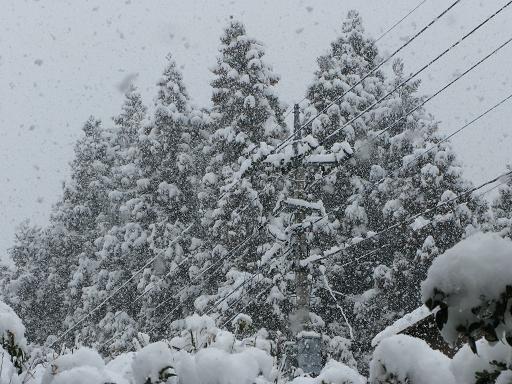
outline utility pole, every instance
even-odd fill
[[[308,250],[304,230],[301,225],[305,218],[305,211],[298,206],[294,215],[294,221],[296,225],[294,229],[293,249],[295,273],[296,293],[296,319],[300,324],[299,329],[305,330],[309,317],[309,289],[307,268],[301,267],[300,261],[308,258]],[[301,131],[299,113],[299,105],[295,103],[294,110],[294,127],[295,139],[294,146],[295,160],[293,176],[293,194],[295,199],[303,200],[305,191],[305,171],[303,165],[297,163],[301,161],[298,151],[298,141],[301,137]]]
[[[306,262],[309,256],[309,248],[305,231],[311,227],[313,217],[321,217],[326,216],[322,201],[310,202],[306,200],[306,167],[324,167],[336,166],[345,161],[352,155],[352,150],[348,144],[337,146],[334,150],[326,151],[322,149],[317,153],[306,155],[300,152],[310,152],[314,145],[311,140],[302,140],[299,104],[294,105],[294,139],[292,145],[292,159],[283,154],[277,154],[271,159],[267,159],[268,163],[289,169],[291,164],[291,197],[285,199],[281,203],[292,215],[292,222],[289,227],[290,243],[293,252],[292,263],[295,279],[295,288],[296,298],[294,311],[290,315],[290,328],[296,339],[296,346],[295,351],[297,366],[306,374],[318,375],[322,367],[321,350],[321,335],[312,331],[310,315],[310,292],[309,267]]]
[[[305,219],[305,211],[301,206],[295,207],[294,220],[295,224],[292,234],[293,254],[295,274],[296,300],[296,320],[299,330],[306,330],[309,319],[309,291],[308,272],[307,267],[303,267],[300,262],[308,257],[308,249],[304,229],[301,225]],[[294,170],[292,178],[293,186],[293,197],[298,200],[303,200],[306,186],[305,179],[305,171],[298,148],[298,143],[301,138],[300,114],[299,105],[295,103],[294,110],[294,127],[295,141],[293,142],[295,158],[293,166]]]
[[[293,316],[293,320],[298,331],[296,335],[297,339],[297,359],[298,367],[306,373],[319,374],[321,367],[321,340],[319,336],[309,331],[310,317],[310,285],[308,280],[309,268],[300,263],[309,257],[309,251],[303,223],[306,217],[306,208],[308,205],[305,199],[305,192],[306,184],[305,180],[306,174],[301,154],[299,152],[299,142],[302,138],[300,120],[300,114],[299,105],[295,103],[294,110],[294,129],[295,139],[293,144],[294,152],[294,159],[292,180],[293,190],[293,196],[292,205],[295,205],[294,210],[294,224],[292,228],[293,263],[295,275],[296,305],[295,312]]]

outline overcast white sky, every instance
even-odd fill
[[[90,0],[0,0],[0,255],[12,242],[15,226],[26,217],[41,224],[46,222],[51,205],[58,199],[62,181],[67,176],[74,143],[85,120],[92,114],[103,119],[108,124],[110,117],[117,114],[123,98],[118,84],[138,73],[135,83],[141,88],[147,104],[151,103],[166,53],[171,51],[183,69],[186,84],[196,104],[207,105],[210,97],[209,68],[215,61],[218,38],[230,15],[244,22],[249,33],[267,46],[267,60],[283,78],[278,90],[284,102],[291,103],[301,99],[316,67],[315,58],[326,50],[339,31],[342,20],[350,8],[359,9],[369,32],[376,37],[412,9],[421,0],[254,0],[250,1],[204,0]],[[427,109],[440,120],[443,132],[449,133],[512,92],[512,44],[430,103]],[[512,106],[510,102],[452,140],[465,169],[466,176],[476,183],[500,173],[510,161]],[[442,20],[403,52],[407,70],[414,71],[508,1],[504,0],[463,0]],[[423,92],[432,93],[512,35],[512,6],[424,74]],[[418,10],[396,29],[378,43],[382,53],[391,52],[426,24],[452,1],[428,0]]]

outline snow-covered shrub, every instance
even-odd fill
[[[0,336],[1,340],[2,354],[7,353],[10,357],[11,362],[18,371],[18,373],[21,373],[23,364],[26,360],[27,352],[27,342],[25,336],[25,328],[21,320],[11,307],[0,300]]]
[[[261,384],[270,383],[275,375],[273,366],[274,362],[273,358],[265,351],[254,347],[245,347],[228,331],[218,331],[214,341],[209,345],[196,351],[190,352],[185,348],[178,350],[175,346],[171,349],[167,343],[162,341],[151,344],[138,351],[133,359],[132,368],[134,384],[157,384],[169,383],[192,384],[207,384],[220,383],[224,384],[255,383]]]
[[[335,336],[331,337],[327,335],[322,335],[323,343],[323,351],[326,356],[326,360],[334,360],[338,362],[342,363],[352,368],[356,369],[357,363],[353,355],[351,350],[352,346],[352,340],[339,336]]]
[[[512,241],[502,238],[496,234],[490,233],[476,233],[456,245],[435,259],[428,271],[428,277],[422,284],[422,296],[425,303],[430,309],[439,308],[436,314],[436,323],[444,338],[449,342],[454,343],[460,334],[466,336],[473,352],[477,351],[475,340],[483,336],[490,342],[502,341],[512,345]]]
[[[120,375],[107,369],[101,356],[94,350],[84,347],[70,353],[60,356],[48,364],[46,369],[40,380],[31,379],[31,375],[27,375],[27,382],[31,384],[103,384],[107,383],[124,384],[129,384],[129,381],[124,378]]]
[[[15,384],[21,384],[21,380],[19,378],[17,369],[11,360],[11,356],[7,351],[0,347],[0,363],[1,367],[0,372],[0,383],[2,384],[6,383]]]
[[[262,384],[271,382],[276,376],[274,365],[274,359],[271,355],[272,344],[268,339],[268,332],[262,329],[251,335],[239,340],[233,333],[217,328],[213,319],[207,315],[200,316],[195,314],[182,320],[178,320],[172,324],[172,328],[178,331],[178,335],[172,338],[168,343],[169,347],[163,355],[173,368],[179,384],[201,384],[220,383],[224,384],[255,383]],[[244,316],[236,323],[250,325],[251,321],[248,316]],[[137,376],[137,368],[133,365],[134,375]],[[166,367],[163,360],[160,368]],[[141,353],[143,350],[137,353],[135,361]],[[246,332],[241,332],[246,336]]]
[[[121,354],[107,364],[94,349],[82,348],[72,351],[53,359],[49,349],[39,350],[33,365],[20,379],[14,371],[12,384],[100,384],[286,384],[290,382],[280,371],[282,362],[270,354],[273,345],[268,339],[268,332],[262,329],[250,337],[240,340],[230,332],[216,328],[210,317],[196,315],[184,320],[181,324],[184,333],[170,341],[164,340],[148,344],[138,351]],[[345,364],[331,359],[315,379],[306,376],[294,378],[292,384],[362,384],[367,381],[355,369]],[[340,339],[335,341],[343,350],[346,346],[346,339]],[[186,332],[193,334],[189,340],[184,337]],[[200,341],[192,348],[191,339]],[[9,374],[8,369],[2,375]]]
[[[177,376],[173,368],[173,357],[169,348],[165,342],[161,341],[150,344],[138,351],[133,360],[132,365],[132,370],[135,384],[161,384],[168,383],[170,378]]]
[[[362,376],[355,370],[342,363],[338,362],[334,360],[330,360],[325,366],[316,378],[306,377],[297,377],[289,384],[364,384],[367,382],[365,377]]]
[[[381,341],[374,351],[370,366],[370,384],[430,384],[435,383],[450,384],[454,384],[458,383],[450,370],[450,359],[439,351],[432,350],[427,343],[422,340],[406,335],[395,335]]]
[[[134,352],[127,352],[117,356],[112,360],[106,364],[106,369],[111,372],[115,372],[127,380],[132,384],[133,370],[133,363],[136,353]]]
[[[251,383],[265,384],[273,382],[274,373],[273,368],[273,361],[272,357],[263,351],[255,348],[248,348],[240,352],[230,353],[218,348],[211,347],[200,350],[195,354],[188,354],[184,352],[178,352],[175,358],[175,368],[180,384],[211,384],[215,383],[230,384]]]
[[[208,347],[215,347],[230,352],[239,352],[246,348],[251,347],[257,348],[262,350],[269,354],[273,354],[276,348],[274,342],[268,339],[269,335],[265,329],[261,329],[253,331],[250,317],[246,315],[241,315],[233,320],[233,324],[238,333],[236,334],[217,328],[214,319],[206,315],[201,315],[194,314],[194,315],[175,321],[171,325],[171,333],[177,334],[169,340],[169,346],[175,350],[184,350],[190,353],[195,352]]]
[[[170,339],[169,343],[171,347],[182,350],[183,349],[189,352],[196,351],[211,345],[219,329],[216,327],[215,322],[210,316],[194,314],[185,318],[174,321],[171,325],[171,332],[177,335]]]
[[[457,384],[481,384],[494,383],[500,375],[502,381],[510,371],[510,360],[512,357],[512,351],[508,345],[501,343],[489,343],[484,339],[479,339],[476,343],[478,354],[474,354],[468,345],[463,346],[456,354],[453,358],[451,365],[451,369],[454,375],[457,379]]]
[[[245,335],[249,333],[253,328],[252,326],[253,322],[251,317],[248,315],[241,313],[240,312],[231,322],[231,323],[237,335]]]

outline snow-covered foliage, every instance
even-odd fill
[[[490,233],[476,233],[457,244],[443,254],[437,257],[428,272],[428,277],[422,285],[423,300],[430,309],[439,308],[436,314],[436,322],[444,338],[451,343],[455,342],[459,334],[466,336],[473,350],[476,351],[475,341],[481,334],[490,342],[502,341],[512,345],[512,241],[502,238],[496,234]]]
[[[290,384],[327,384],[325,383],[334,384],[363,384],[367,383],[366,378],[362,376],[355,370],[342,363],[333,360],[329,360],[318,376],[314,378],[308,377],[299,377],[292,380]]]
[[[26,376],[29,383],[40,384],[63,384],[67,383],[88,384],[103,384],[107,382],[114,382],[117,384],[128,384],[129,382],[116,373],[106,369],[105,364],[101,356],[94,350],[87,348],[81,348],[77,350],[59,357],[49,363],[40,381],[32,380],[30,375]]]
[[[177,376],[171,364],[173,359],[171,352],[166,343],[161,341],[147,345],[136,354],[133,360],[132,369],[135,384],[155,383],[166,383],[170,377]]]
[[[19,379],[18,374],[19,370],[15,367],[12,361],[9,353],[0,346],[0,367],[1,365],[0,374],[0,383],[13,384],[21,384],[21,380]]]
[[[431,349],[425,341],[405,335],[395,335],[381,341],[373,353],[373,357],[370,364],[370,376],[369,380],[371,384],[429,384],[433,383],[454,384],[459,383],[454,377],[450,369],[450,359],[442,353]]]
[[[476,343],[478,354],[473,353],[468,345],[463,346],[455,355],[451,363],[451,369],[454,375],[457,379],[457,384],[470,384],[493,383],[501,374],[501,380],[505,380],[506,375],[510,377],[512,365],[512,349],[507,345],[500,342],[496,343],[490,343],[483,339],[479,339]],[[497,379],[496,384],[501,383]],[[506,380],[502,382],[508,383]]]
[[[196,316],[184,319],[182,325],[190,329],[209,328],[213,338],[212,342],[202,348],[179,348],[175,340],[151,343],[134,353],[132,352],[121,354],[107,364],[97,352],[88,348],[81,348],[67,353],[31,369],[32,374],[24,375],[27,384],[49,384],[76,383],[103,384],[107,383],[124,384],[151,384],[178,383],[182,384],[245,383],[257,383],[262,384],[274,382],[278,375],[273,358],[266,350],[256,347],[236,339],[233,334],[216,329],[211,318]]]
[[[10,306],[1,301],[0,302],[0,337],[4,348],[7,349],[9,344],[16,346],[25,354],[27,351],[27,341],[25,337],[25,327],[19,317]]]
[[[187,331],[183,329],[183,335],[168,341],[164,340],[151,343],[136,352],[122,353],[106,364],[96,351],[86,348],[70,351],[56,358],[48,357],[46,362],[36,365],[19,377],[26,384],[51,384],[76,383],[103,384],[107,383],[122,384],[234,384],[247,383],[268,384],[272,383],[283,384],[289,383],[298,384],[362,384],[367,381],[355,369],[334,360],[329,360],[316,379],[303,374],[289,380],[282,370],[283,366],[270,353],[269,345],[262,334],[241,340],[229,332],[220,330],[213,326],[213,319],[203,316],[192,316],[181,321],[176,327],[185,327],[197,336],[201,329],[210,336],[191,349],[191,344],[180,344]],[[14,372],[13,376],[16,381],[18,377]]]
[[[404,335],[395,335],[381,341],[373,354],[373,358],[370,364],[370,384],[428,384],[432,383],[463,384],[489,384],[508,383],[512,370],[512,349],[504,343],[490,343],[484,339],[476,341],[478,354],[473,353],[469,345],[464,345],[451,360],[439,351],[431,349],[423,340]]]
[[[25,337],[25,327],[20,319],[13,309],[2,301],[0,301],[0,351],[1,355],[0,383],[6,383],[10,382],[11,377],[15,376],[22,371],[24,364],[27,359],[27,341]]]

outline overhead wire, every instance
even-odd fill
[[[410,39],[377,67],[370,72],[362,78],[358,84],[354,85],[352,89],[362,82],[366,78],[376,71],[386,62],[388,61],[395,55],[409,44],[422,33],[438,20],[446,13],[458,3],[460,2],[460,0],[456,1],[449,7],[428,24],[419,32],[412,38]],[[483,22],[468,34],[466,35],[460,40],[449,48],[439,56],[424,67],[425,68],[430,65],[445,54],[451,49],[462,41],[475,31],[510,4],[512,0],[493,15]],[[410,12],[403,18],[397,23],[390,28],[384,35],[394,28],[408,16],[423,4],[426,0],[419,4]],[[495,53],[509,42],[511,41],[509,40],[489,55],[489,56]],[[301,130],[308,125],[313,120],[310,120],[305,124],[301,126]],[[143,295],[148,294],[145,292],[135,300],[139,300]],[[293,138],[297,134],[296,132],[288,138]],[[249,239],[248,237],[241,245],[245,244]],[[213,266],[209,266],[202,274],[206,272],[206,271]],[[285,117],[285,118],[291,113],[291,109]],[[240,248],[239,246],[235,247],[235,251]],[[489,57],[485,57],[481,62],[488,58]],[[340,95],[338,99],[344,96],[345,95]],[[281,143],[277,148],[278,148],[284,143]],[[361,116],[357,116],[354,120],[360,117]],[[344,94],[351,92],[349,91],[345,92]],[[229,254],[234,254],[234,252],[230,252]],[[329,137],[335,133],[334,131]],[[335,101],[330,104],[333,105]],[[382,35],[378,40],[383,37]],[[321,113],[326,110],[325,108]],[[420,73],[420,70],[416,75]],[[305,97],[302,101],[306,99]],[[316,119],[319,115],[315,117]]]
[[[416,72],[403,81],[392,90],[371,105],[344,125],[333,132],[323,140],[327,140],[342,129],[350,124],[359,118],[365,113],[389,96],[402,86],[422,72],[465,40],[502,11],[512,3],[511,0],[483,21],[457,41],[450,46]],[[480,60],[475,64],[447,84],[412,110],[408,112],[409,115],[418,109],[427,102],[431,100],[445,90],[454,83],[485,61],[512,41],[512,38],[503,43],[497,48]],[[407,115],[403,116],[378,134],[378,136],[395,126],[400,121],[404,119]],[[302,126],[303,127],[309,123],[307,123]]]
[[[264,158],[268,157],[270,154],[274,153],[281,148],[283,144],[284,144],[294,137],[312,121],[319,116],[329,107],[334,104],[336,100],[341,98],[360,84],[369,76],[374,73],[393,57],[397,54],[407,46],[440,19],[456,5],[462,0],[458,0],[453,3],[425,26],[404,44],[396,50],[384,60],[376,67],[369,72],[348,90],[341,95],[334,101],[318,114],[313,118],[306,123],[301,125],[297,133],[296,131],[276,147],[268,154],[264,156]],[[480,26],[471,32],[472,33],[477,30]],[[468,36],[464,36],[461,40],[465,39]],[[481,25],[485,24],[489,20],[487,20]],[[501,11],[496,12],[496,13],[493,17]],[[508,6],[512,1],[507,4]],[[228,192],[226,192],[222,195],[224,195]],[[447,53],[446,51],[443,55]]]
[[[377,137],[397,126],[400,122],[404,120],[415,112],[420,108],[443,92],[448,88],[491,57],[511,42],[512,38],[510,38],[470,67],[456,77],[420,103],[404,115],[395,120],[395,121],[379,132],[376,136]],[[458,130],[449,135],[447,138],[442,140],[439,144],[446,141],[475,122],[510,99],[512,95],[510,95],[502,100],[491,108],[486,111],[481,115],[477,117],[472,121],[466,124]],[[337,170],[334,167],[333,170],[328,174],[320,178],[313,181],[307,188],[308,189],[330,176]],[[425,152],[427,153],[433,149],[433,148]],[[508,4],[509,6],[512,2],[511,0]],[[357,151],[357,150],[351,155],[353,156]]]
[[[490,184],[500,181],[501,182],[497,185],[477,195],[482,196],[508,182],[500,180],[505,179],[511,180],[512,175],[512,171],[508,171],[475,187],[461,193],[456,196],[418,214],[411,215],[405,219],[363,239],[357,243],[353,243],[336,251],[325,254],[321,257],[314,260],[318,261],[329,258],[338,253],[346,251],[351,248],[358,246],[362,243],[380,236],[385,233],[391,230],[408,223],[415,218],[431,213],[443,206],[455,202],[462,197],[468,196]],[[342,267],[346,267],[379,252],[383,249],[389,247],[389,242],[354,259],[341,264],[339,265]],[[336,306],[340,307],[331,289],[326,288],[330,293],[336,302]],[[251,300],[246,306],[245,308],[251,304],[255,300]],[[427,225],[433,224],[431,220]],[[233,318],[223,324],[226,324],[234,318]]]
[[[512,3],[512,0],[482,22],[476,27],[452,45],[410,77],[399,85],[395,89],[372,105],[369,108],[373,107],[383,100],[413,78],[438,60],[484,25]],[[426,100],[410,112],[411,113],[418,109],[427,102],[436,96],[479,65],[500,50],[509,43],[512,39],[509,39],[493,51],[471,67],[459,76]],[[476,121],[509,99],[512,95],[511,95],[476,118],[455,133],[455,134]],[[491,180],[462,194],[456,196],[455,200],[459,199],[459,198],[482,188],[491,182],[495,182],[497,180]],[[396,227],[396,224],[378,233],[364,239],[363,241],[375,237]],[[394,124],[379,133],[379,135],[397,125],[397,121]],[[329,135],[324,141],[327,140],[340,130],[344,128],[342,127]],[[437,205],[434,209],[439,209],[439,207],[453,200],[452,199]],[[411,217],[414,218],[432,211],[431,209]],[[360,114],[348,123],[349,124],[361,117],[361,114]],[[232,294],[244,284],[242,284],[229,294]],[[301,126],[301,128],[308,125],[311,121]],[[221,302],[217,302],[214,307],[218,306]],[[366,113],[370,109],[367,109],[361,113]],[[364,256],[375,253],[375,251],[373,251]],[[342,249],[345,250],[352,246],[349,246]],[[339,251],[329,254],[331,256]],[[381,249],[386,246],[389,246],[389,244],[379,248]],[[358,245],[362,242],[359,242],[353,245]],[[223,300],[227,299],[228,295]],[[406,117],[402,117],[401,120]],[[295,134],[290,137],[293,137]]]
[[[473,29],[451,45],[411,75],[406,79],[402,81],[390,91],[388,92],[347,122],[342,126],[336,129],[321,141],[320,144],[321,145],[338,133],[361,117],[406,84],[411,80],[416,77],[447,54],[453,49],[463,42],[500,13],[505,9],[512,4],[512,0],[511,0],[476,26]],[[433,95],[428,98],[424,103],[431,99],[469,72],[507,45],[512,39],[508,39],[494,50],[463,73],[457,77]],[[393,127],[392,125],[381,132],[380,135]]]
[[[367,78],[375,73],[400,52],[409,45],[439,20],[462,0],[457,0],[445,9],[427,24],[424,27],[386,58],[375,67],[364,75],[361,79],[340,95],[333,100],[325,107],[306,122],[307,123],[302,124],[300,128],[275,148],[270,154],[277,152],[284,145],[295,137],[311,123],[320,116],[328,109],[338,101],[340,100],[359,85],[363,83]]]
[[[397,49],[377,66],[374,68],[364,76],[346,92],[339,96],[331,104],[331,105],[337,100],[341,98],[374,73],[390,60],[393,57],[400,52],[417,38],[440,19],[462,0],[457,0],[433,19],[411,38],[405,43]],[[378,38],[379,40],[404,20],[425,2],[425,1],[419,3],[416,7]],[[287,143],[289,140],[294,138],[299,133],[295,132],[282,142],[264,157],[267,157],[281,148],[283,144]],[[314,118],[301,126],[299,132],[306,127]],[[228,191],[224,192],[222,196],[229,192],[230,188],[229,186]],[[315,118],[319,116],[325,109],[318,114]],[[292,109],[286,114],[288,115],[291,113]],[[301,102],[305,100],[307,98],[303,98]]]
[[[376,43],[386,36],[386,35],[392,31],[413,13],[428,0],[424,0],[419,3],[404,16],[383,33],[374,41]]]
[[[360,245],[371,240],[374,240],[383,234],[406,224],[417,218],[434,212],[440,208],[455,202],[461,198],[466,197],[477,191],[506,177],[512,176],[512,171],[508,171],[475,187],[471,188],[468,190],[458,194],[454,197],[437,204],[436,206],[429,208],[423,211],[412,215],[371,235],[355,243],[350,244],[347,246],[341,247],[337,250],[324,253],[323,258],[331,257],[337,253],[344,252],[349,249]],[[349,262],[341,265],[342,267],[350,264],[353,262]]]

